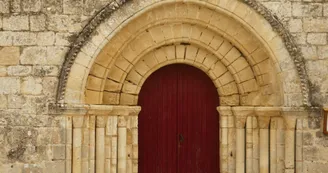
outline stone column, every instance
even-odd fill
[[[90,147],[89,142],[89,122],[90,116],[85,116],[84,121],[84,123],[82,133],[82,173],[89,173],[89,145]]]
[[[232,166],[235,166],[234,159],[230,158],[235,158],[234,155],[235,152],[233,148],[229,148],[229,139],[230,137],[230,142],[233,137],[235,136],[229,136],[229,129],[231,133],[231,130],[229,126],[229,118],[231,122],[232,113],[231,108],[232,107],[224,107],[222,106],[217,108],[217,109],[219,113],[220,125],[220,146],[217,147],[220,147],[220,172],[223,173],[230,173],[229,171],[229,167],[230,165],[230,170],[234,173],[235,167],[232,168]],[[231,142],[230,145],[231,147]]]
[[[81,173],[82,171],[82,130],[83,126],[84,116],[76,115],[78,116],[73,116],[73,149],[72,164],[73,162],[72,168],[72,172],[75,173]]]
[[[132,173],[138,173],[138,116],[131,116],[131,120],[132,142]]]
[[[105,173],[105,126],[107,122],[107,117],[105,116],[97,116],[96,119],[96,173]]]
[[[277,137],[276,135],[277,141],[277,173],[284,172],[285,168],[284,159],[285,161],[285,127],[283,118],[279,117],[281,118],[277,118]]]
[[[255,109],[256,115],[258,116],[260,132],[260,141],[259,139],[260,145],[260,173],[269,173],[269,156],[270,152],[269,147],[269,139],[270,135],[269,130],[269,126],[271,117],[279,117],[280,115],[280,108],[270,107],[261,107]]]
[[[95,158],[96,146],[96,116],[90,116],[89,121],[89,173],[95,173],[96,166],[95,164],[96,156]]]
[[[285,128],[286,126],[285,133],[285,172],[295,172],[295,144],[296,146],[295,139],[296,122],[297,118],[303,117],[302,116],[302,111],[297,108],[283,108],[283,112],[282,113],[285,123]]]
[[[126,153],[127,153],[126,149],[127,141],[127,116],[119,116],[118,119],[118,159],[118,173],[126,173],[127,163]]]
[[[72,153],[73,135],[72,116],[67,116],[65,117],[66,121],[66,130],[65,128],[66,134],[66,157],[66,164],[65,168],[66,173],[72,173]]]
[[[270,173],[277,173],[277,144],[276,146],[277,140],[277,118],[273,117],[272,119],[271,117],[270,128]]]
[[[253,116],[254,114],[254,107],[233,107],[232,109],[234,117],[235,117],[236,137],[236,173],[244,173],[246,170],[246,149],[245,147],[246,143],[245,130],[246,122],[246,118],[249,116]],[[250,165],[248,166],[253,166],[251,165]]]
[[[254,116],[249,116],[247,117],[246,126],[246,172],[249,173],[258,173],[259,171],[259,158],[258,149],[259,151],[258,144],[258,137],[257,118]]]
[[[298,173],[303,173],[303,119],[301,118],[299,119],[297,119],[296,126],[296,154],[295,152],[296,159],[296,163],[295,172]]]

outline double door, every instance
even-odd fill
[[[139,104],[142,108],[139,117],[139,139],[139,160],[138,173],[217,173],[219,170],[219,118],[215,107],[219,106],[218,95],[215,86],[206,74],[198,69],[187,65],[178,64],[163,67],[152,74],[145,82],[139,95]]]

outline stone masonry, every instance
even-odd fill
[[[56,100],[57,88],[60,72],[67,53],[79,34],[92,18],[103,8],[114,0],[0,0],[0,173],[30,173],[34,172],[47,173],[67,173],[67,140],[67,117],[51,111]],[[328,2],[324,0],[257,0],[275,14],[293,36],[305,59],[306,71],[310,81],[310,87],[311,93],[310,100],[312,107],[307,110],[308,115],[298,123],[297,129],[302,129],[301,138],[301,148],[304,173],[319,173],[328,171],[328,137],[322,133],[322,107],[328,107]],[[110,88],[105,102],[109,104],[119,104],[118,98],[122,97],[121,101],[126,105],[136,105],[136,99],[131,95],[131,88],[128,84],[124,88],[127,94],[118,97],[116,86],[128,82],[117,83],[109,81],[104,87]],[[298,93],[290,92],[283,102],[290,107],[296,107],[302,105],[297,101],[300,97]],[[281,84],[289,91],[297,90],[294,82]],[[88,82],[88,90],[99,86],[96,79]],[[293,68],[292,62],[285,62],[280,68]],[[282,77],[288,79],[291,75],[287,73],[280,73]],[[149,0],[136,0],[128,3],[141,3]],[[242,101],[246,103],[251,102],[245,97]],[[95,117],[89,116],[90,120],[96,121]],[[219,90],[223,93],[235,91]],[[177,48],[168,47],[177,52]],[[81,60],[80,64],[89,64]],[[125,66],[123,59],[120,65]],[[230,88],[237,90],[236,85]],[[185,46],[189,51],[191,46]],[[131,80],[135,79],[131,73]],[[95,97],[89,98],[92,102]],[[139,63],[139,67],[145,64]],[[259,104],[262,100],[256,100]],[[281,120],[277,118],[277,123]],[[86,125],[78,124],[82,127]]]

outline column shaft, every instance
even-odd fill
[[[127,160],[126,156],[127,152],[126,153],[127,136],[126,119],[127,118],[123,116],[119,116],[118,125],[118,173],[126,173]]]
[[[84,117],[82,116],[76,116],[74,117],[73,118],[73,159],[72,172],[75,173],[81,173],[82,171],[82,133],[83,121]]]

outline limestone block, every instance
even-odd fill
[[[160,63],[167,61],[167,59],[169,59],[166,54],[164,50],[163,49],[159,49],[155,51],[154,50],[154,55],[157,61],[157,64]],[[179,54],[175,56],[176,59],[179,55],[179,59],[183,59],[184,57],[184,51],[183,47],[179,47],[179,46],[180,45],[176,46],[175,50],[176,50],[175,54]]]
[[[119,93],[109,92],[104,92],[103,95],[103,103],[106,104],[115,104],[113,105],[119,104],[120,93],[119,95]]]
[[[103,82],[104,80],[100,78],[93,76],[89,75],[87,81],[87,86],[86,84],[87,89],[93,90],[100,91],[102,86],[103,86]]]
[[[134,70],[131,70],[126,79],[128,81],[137,85],[139,85],[140,82],[142,78],[142,76],[133,69]]]
[[[117,58],[115,62],[115,65],[121,69],[126,72],[128,72],[128,70],[132,65],[129,61],[121,56]],[[138,63],[140,63],[139,61]]]
[[[62,13],[63,7],[62,0],[43,0],[42,3],[42,12],[49,13],[49,14],[58,13]]]
[[[34,76],[44,77],[45,76],[58,76],[59,72],[58,66],[33,66],[33,72],[32,72]]]
[[[9,0],[2,0],[4,1],[0,1],[0,13],[9,13],[10,5]]]
[[[226,54],[222,61],[226,64],[230,64],[235,61],[235,60],[241,56],[241,54],[237,48],[234,47],[230,49]],[[219,50],[220,50],[222,46],[221,46]],[[226,52],[222,52],[223,54]]]
[[[75,37],[73,34],[74,33],[68,33],[64,32],[62,33],[56,33],[55,38],[55,45],[62,46],[69,46],[73,41]]]
[[[22,79],[24,80],[23,81],[21,86],[21,90],[22,94],[31,95],[38,95],[42,94],[42,80],[41,78],[27,77]]]
[[[244,69],[248,66],[249,66],[249,65],[245,58],[241,56],[242,57],[240,57],[236,60],[229,66],[228,65],[229,70],[230,68],[232,72],[235,73],[239,72]]]
[[[203,65],[207,67],[208,69],[214,66],[214,65],[218,60],[218,59],[215,55],[211,54],[208,54],[203,62]]]
[[[232,46],[229,42],[225,41],[224,41],[219,48],[217,52],[222,56],[225,56],[232,48]],[[234,55],[235,52],[235,54],[237,53],[236,50],[233,50],[230,55]],[[239,57],[238,55],[237,59]]]
[[[64,14],[80,14],[84,11],[80,9],[84,8],[83,7],[83,2],[85,1],[79,0],[73,0],[75,1],[69,0],[64,0],[63,3],[63,10]]]
[[[13,42],[12,33],[13,32],[3,31],[1,32],[0,33],[0,46],[11,46]]]
[[[108,74],[108,78],[109,78],[115,81],[120,82],[126,77],[126,73],[122,70],[119,68],[115,66],[113,66],[111,70],[110,70]]]
[[[82,27],[81,19],[80,16],[76,15],[61,15],[57,14],[55,15],[49,15],[48,20],[48,30],[57,31],[63,31],[76,32],[81,31]]]
[[[104,90],[106,91],[119,92],[121,90],[122,86],[122,84],[114,81],[112,80],[107,79],[107,81],[105,83]]]
[[[28,47],[24,48],[21,57],[21,64],[33,64],[52,65],[61,65],[63,62],[67,48],[65,47],[50,46],[48,47]]]
[[[63,160],[65,159],[66,151],[66,146],[64,145],[55,145],[53,146],[52,147],[52,153],[53,157],[52,158],[56,160]]]
[[[20,93],[20,79],[16,77],[1,77],[0,80],[0,94],[16,94]]]
[[[85,95],[85,102],[89,104],[98,104],[102,103],[102,98],[100,94],[100,92],[88,90],[86,90]]]
[[[7,67],[3,66],[0,66],[0,77],[4,77],[7,76]]]
[[[292,5],[292,15],[296,17],[307,17],[322,16],[323,14],[323,5],[319,3],[308,3],[294,2]]]
[[[0,109],[6,109],[7,107],[8,102],[7,101],[7,96],[5,95],[0,95]]]
[[[25,97],[21,95],[9,94],[8,97],[8,108],[13,109],[17,109],[22,108],[24,103],[25,103]]]
[[[18,45],[22,46],[25,45],[36,45],[37,41],[37,37],[36,33],[28,32],[14,32],[16,33],[12,33],[13,39],[13,45]]]
[[[32,67],[30,66],[9,66],[8,69],[8,75],[11,76],[27,76],[31,74],[32,72]]]
[[[303,24],[301,19],[291,19],[289,22],[289,31],[292,32],[302,32],[303,30],[302,24],[303,26]]]
[[[150,69],[146,64],[144,61],[140,61],[135,65],[135,69],[140,75],[145,76],[146,74]]]
[[[190,60],[194,61],[198,51],[198,48],[194,46],[187,46],[186,49],[186,53],[185,58]]]
[[[43,94],[49,97],[52,97],[53,98],[56,94],[58,82],[58,78],[56,77],[44,77],[42,82]]]
[[[309,44],[318,45],[323,45],[327,44],[327,34],[325,33],[308,33],[307,37],[307,41]]]
[[[11,15],[13,16],[4,17],[3,20],[3,29],[6,30],[16,31],[23,30],[29,30],[29,23],[28,16],[26,15]]]
[[[161,27],[153,27],[155,28],[151,28],[149,31],[151,35],[153,40],[157,43],[159,43],[165,40],[165,38],[161,29]]]
[[[55,37],[55,36],[54,32],[39,32],[41,33],[37,33],[37,45],[45,46],[54,45]]]
[[[326,32],[328,29],[328,19],[326,18],[304,18],[303,21],[303,27],[306,33],[307,32]]]
[[[15,65],[19,63],[20,49],[17,47],[2,47],[4,48],[0,48],[0,65]]]
[[[30,0],[26,1],[22,1],[22,6],[21,6],[24,12],[39,12],[41,9],[41,0]]]
[[[31,15],[30,18],[30,30],[33,31],[42,31],[46,29],[46,19],[45,15],[41,14],[39,15]]]

